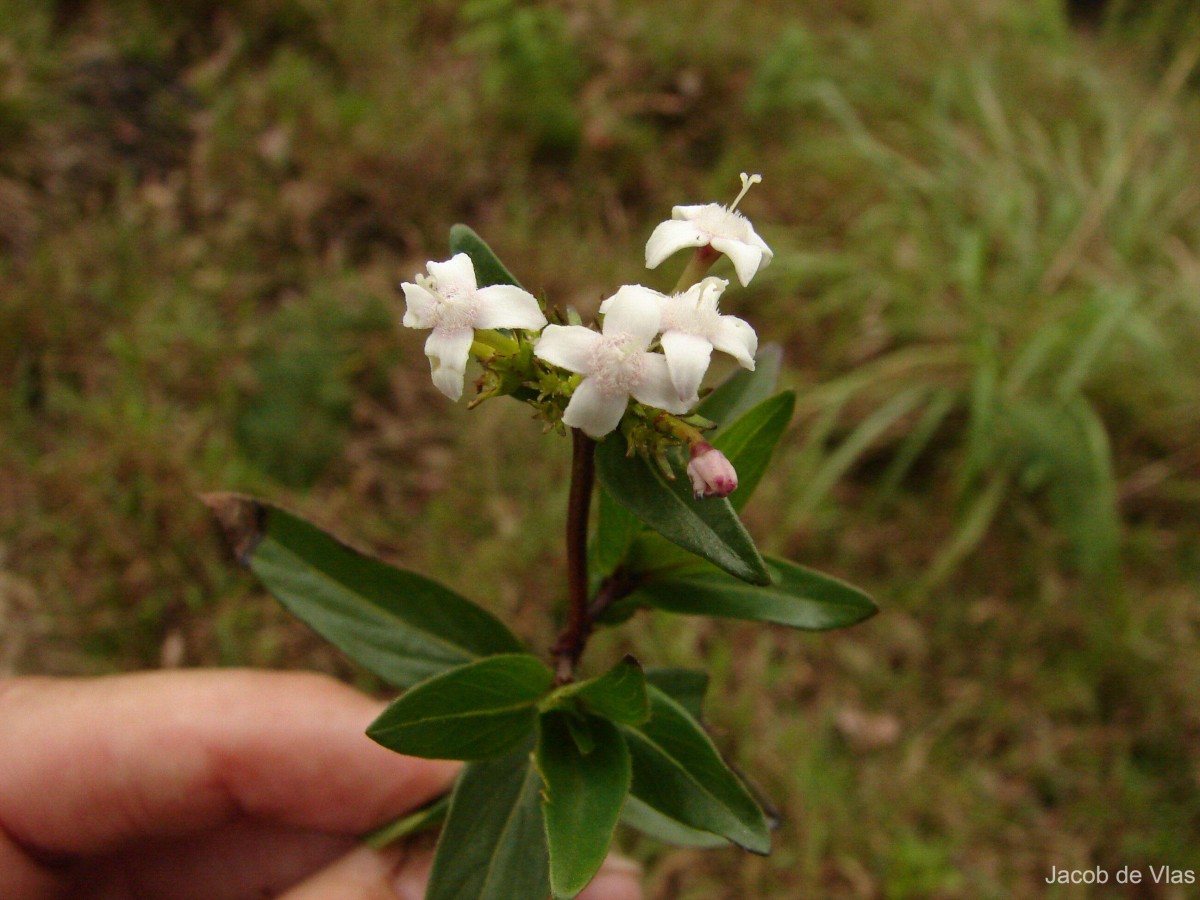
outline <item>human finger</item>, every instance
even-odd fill
[[[414,846],[379,851],[366,847],[357,849],[283,895],[279,900],[422,900],[425,896],[433,859],[433,848],[430,842],[423,841]],[[641,870],[636,863],[616,855],[610,855],[595,878],[579,896],[579,900],[641,900],[643,895],[640,880]]]
[[[148,673],[81,680],[18,678],[0,684],[0,838],[26,858],[42,861],[109,852],[136,837],[172,838],[243,816],[323,831],[360,832],[426,801],[445,789],[457,765],[402,757],[376,745],[362,734],[382,705],[329,678],[309,674],[226,670]],[[8,896],[4,871],[0,870],[0,896]]]

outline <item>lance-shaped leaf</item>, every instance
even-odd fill
[[[726,766],[709,737],[685,709],[665,694],[651,686],[651,718],[640,726],[621,726],[631,755],[633,775],[631,794],[662,814],[692,828],[720,835],[753,852],[764,854],[770,851],[770,834],[763,811],[734,773]]]
[[[621,815],[621,823],[633,828],[657,840],[676,846],[698,848],[711,848],[729,845],[729,841],[718,835],[690,827],[657,811],[631,794],[627,799]]]
[[[541,800],[542,783],[532,757],[532,740],[519,751],[498,759],[468,763],[457,782],[436,853],[425,900],[513,900],[517,898],[547,898],[550,892],[548,854]]]
[[[728,498],[736,511],[743,508],[765,473],[775,448],[791,420],[795,404],[795,394],[789,390],[765,400],[737,418],[712,439],[712,444],[728,458],[738,475],[738,487]]]
[[[445,794],[417,810],[382,826],[363,836],[362,841],[373,848],[382,849],[410,836],[430,829],[442,823],[445,818],[450,804],[450,794]]]
[[[465,253],[471,258],[479,287],[502,284],[522,286],[503,264],[485,241],[470,227],[463,224],[456,224],[451,227],[449,241],[451,254]]]
[[[611,494],[602,487],[598,491],[598,513],[596,530],[589,553],[589,567],[594,574],[601,577],[609,574],[623,561],[630,546],[643,525],[635,515],[612,498]]]
[[[549,852],[551,888],[555,897],[573,897],[586,887],[603,863],[630,786],[631,772],[629,751],[615,723],[596,716],[586,716],[593,745],[588,753],[582,752],[568,723],[573,712],[548,712],[540,718],[537,763],[544,785],[543,806]]]
[[[646,670],[645,675],[647,682],[677,702],[697,721],[701,721],[703,717],[703,703],[708,687],[709,676],[705,671],[671,667],[659,667]]]
[[[763,475],[773,451],[790,420],[794,406],[794,393],[786,392],[767,399],[778,377],[782,356],[778,345],[768,345],[757,355],[755,371],[740,370],[717,388],[702,403],[699,410],[702,415],[720,423],[711,443],[726,455],[738,473],[739,487],[729,498],[734,511],[744,507]],[[591,546],[589,559],[593,575],[606,576],[622,563],[643,525],[627,503],[618,503],[610,492],[601,485],[596,533]]]
[[[407,687],[447,669],[488,655],[519,652],[524,648],[515,636],[494,616],[449,589],[418,574],[394,567],[357,552],[304,520],[269,504],[235,494],[209,494],[203,498],[224,528],[237,557],[287,609],[360,664],[397,687]]]
[[[368,737],[401,754],[425,758],[472,760],[506,755],[522,744],[535,727],[538,704],[553,687],[554,675],[542,662],[529,654],[511,654],[491,657],[450,670],[415,686],[392,703],[367,729]]]
[[[626,601],[680,614],[713,616],[774,623],[805,630],[826,630],[853,625],[875,614],[879,608],[868,595],[841,580],[782,559],[769,557],[767,561],[774,580],[770,586],[749,585],[705,565],[662,571],[647,579]]]
[[[761,347],[755,358],[755,369],[751,371],[739,369],[703,400],[696,410],[699,415],[718,423],[717,434],[743,414],[770,396],[774,392],[782,362],[782,348],[776,344],[768,344]]]
[[[639,456],[627,457],[623,440],[611,436],[599,444],[596,451],[596,471],[602,485],[617,501],[666,538],[686,549],[705,558],[728,573],[751,583],[766,584],[770,579],[761,556],[728,500],[716,498],[697,500],[693,497],[689,479],[676,454],[672,460],[675,477],[669,481],[657,466],[652,466]]]
[[[608,719],[624,724],[639,724],[649,717],[649,702],[645,676],[639,663],[631,656],[627,656],[607,672],[596,678],[566,685],[555,691],[552,700],[555,707],[563,706],[573,700],[582,701],[587,709]]]

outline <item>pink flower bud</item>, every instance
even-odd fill
[[[690,455],[687,471],[696,499],[715,497],[726,497],[736,489],[738,484],[737,473],[727,458],[710,444],[704,441],[699,441],[691,446]]]

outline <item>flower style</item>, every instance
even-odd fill
[[[739,281],[745,287],[757,272],[768,265],[773,258],[773,252],[754,230],[749,220],[736,210],[737,205],[752,185],[761,181],[761,176],[741,173],[743,189],[729,207],[715,203],[696,205],[675,206],[672,210],[672,219],[659,224],[652,233],[646,245],[646,267],[653,269],[678,250],[689,247],[711,246],[714,250],[726,254],[733,263]]]
[[[599,439],[617,427],[631,396],[640,402],[676,414],[684,414],[699,401],[697,397],[680,398],[671,380],[666,357],[647,351],[659,330],[660,316],[657,304],[646,303],[638,286],[623,286],[609,299],[601,333],[582,326],[547,325],[534,350],[535,355],[552,364],[584,376],[574,391],[562,417],[563,424],[580,429],[593,439]]]
[[[755,369],[754,355],[757,351],[758,339],[752,327],[741,318],[719,313],[719,298],[728,284],[727,280],[709,276],[685,291],[670,297],[640,286],[628,286],[622,290],[640,293],[643,303],[655,303],[659,306],[661,342],[673,383],[681,400],[696,395],[710,361],[711,353],[714,348],[733,356],[745,369]],[[600,311],[605,314],[614,297],[601,304]]]
[[[534,296],[514,285],[495,285],[478,288],[473,262],[467,254],[459,253],[446,262],[427,262],[429,277],[416,275],[416,283],[402,283],[407,307],[402,321],[406,327],[433,330],[425,344],[425,352],[430,361],[432,377],[437,389],[456,402],[463,394],[465,369],[476,329],[515,328],[537,331],[547,322]]]
[[[726,497],[736,489],[738,484],[737,474],[732,464],[724,454],[705,441],[698,441],[691,447],[687,473],[691,482],[695,498]]]

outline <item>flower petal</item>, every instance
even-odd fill
[[[406,304],[406,308],[402,321],[404,326],[418,329],[433,328],[436,322],[435,313],[439,300],[433,293],[423,286],[415,283],[402,283],[401,287],[404,293]]]
[[[679,250],[688,247],[699,247],[709,243],[708,237],[690,222],[675,219],[662,222],[653,231],[647,243],[645,251],[646,267],[652,269],[657,268],[664,260]]]
[[[661,321],[660,295],[653,297],[656,293],[640,286],[629,285],[621,287],[614,296],[609,298],[602,329],[604,336],[610,336],[622,333],[631,335],[643,351],[659,332]]]
[[[762,249],[758,246],[735,239],[723,237],[715,237],[711,243],[714,249],[726,254],[733,263],[738,279],[742,285],[746,286],[762,266],[765,255]]]
[[[765,268],[773,259],[773,252],[763,239],[755,232],[752,226],[749,226],[749,236],[748,241],[754,246],[758,247],[763,253],[763,260],[759,268]]]
[[[707,204],[679,205],[672,207],[672,219],[681,221],[698,219],[704,217],[713,217],[726,211],[722,204],[712,203]]]
[[[602,339],[600,334],[585,327],[576,325],[565,326],[550,324],[542,331],[534,350],[536,356],[552,364],[573,372],[588,374],[591,367],[591,359],[597,345]]]
[[[713,347],[735,358],[743,367],[753,371],[755,367],[754,357],[758,347],[758,337],[752,326],[740,318],[729,315],[719,317],[717,328],[709,336],[712,342]]]
[[[425,352],[430,361],[432,378],[436,387],[451,400],[457,401],[463,393],[465,369],[474,335],[473,331],[470,327],[451,330],[440,328],[434,328],[425,344]]]
[[[662,336],[662,345],[671,380],[679,400],[684,401],[696,395],[701,382],[709,365],[713,344],[703,337],[679,331],[667,331]]]
[[[535,297],[527,291],[512,285],[494,285],[478,289],[476,295],[481,302],[475,318],[475,327],[481,329],[506,328],[516,328],[536,331],[544,327],[547,321]]]
[[[660,307],[663,302],[667,299],[666,295],[652,289],[639,285],[622,285],[615,294],[605,299],[599,306],[599,313],[607,314],[613,303],[620,297],[631,297],[641,303]]]
[[[649,353],[645,355],[642,382],[633,389],[633,395],[639,402],[678,415],[685,414],[698,403],[698,397],[694,396],[683,399],[679,397],[671,378],[667,360],[663,355],[656,353]]]
[[[590,438],[599,439],[616,428],[628,404],[628,396],[605,394],[598,388],[593,379],[585,378],[576,388],[564,412],[562,420],[565,425],[583,430]]]
[[[428,272],[436,279],[439,290],[444,295],[454,288],[464,291],[474,291],[478,285],[472,260],[466,253],[458,253],[449,260],[444,262],[437,262],[431,261],[427,263]]]

